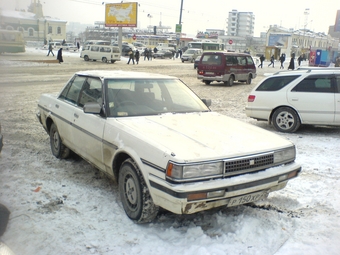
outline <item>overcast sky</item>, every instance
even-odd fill
[[[281,1],[271,0],[210,0],[206,1],[190,0],[183,0],[182,23],[182,32],[189,34],[196,34],[197,31],[204,31],[207,29],[226,29],[226,24],[229,12],[233,9],[243,12],[253,12],[255,15],[255,36],[259,36],[261,32],[266,31],[269,26],[276,24],[288,28],[304,28],[304,26],[316,32],[323,32],[327,33],[329,25],[334,25],[337,10],[340,10],[340,0],[285,0]],[[43,5],[44,15],[54,17],[71,22],[78,22],[86,24],[92,24],[96,21],[104,21],[104,17],[105,3],[117,3],[121,1],[115,1],[103,2],[103,0],[39,0]],[[161,22],[163,26],[171,26],[171,31],[175,31],[175,25],[179,23],[181,4],[181,0],[142,0],[137,1],[139,5],[138,14],[138,24],[140,28],[145,28],[149,25],[157,25]],[[0,0],[0,6],[4,9],[9,9],[14,10],[15,7],[27,9],[32,0]],[[303,14],[308,7],[309,15]],[[153,18],[148,18],[149,13]],[[123,1],[126,2],[135,2],[133,1]]]

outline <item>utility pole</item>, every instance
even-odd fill
[[[181,4],[180,13],[179,21],[179,25],[181,25],[182,21],[182,16],[183,4],[183,0],[181,0]]]

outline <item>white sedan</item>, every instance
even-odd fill
[[[297,177],[301,169],[300,165],[295,163],[295,146],[289,141],[270,132],[214,112],[209,109],[210,100],[201,99],[180,80],[174,77],[147,73],[115,71],[85,71],[75,73],[59,94],[43,94],[39,100],[37,117],[50,137],[50,144],[53,155],[58,158],[65,158],[73,151],[117,181],[123,207],[128,217],[138,223],[150,222],[155,218],[160,207],[177,214],[189,214],[221,206],[234,206],[266,198],[270,192],[284,188],[290,179]]]

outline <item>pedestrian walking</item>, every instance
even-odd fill
[[[148,51],[148,60],[152,60],[152,55],[153,55],[151,47]]]
[[[295,54],[293,53],[290,60],[289,67],[288,65],[288,70],[294,70],[295,68],[295,62],[294,64],[295,58]]]
[[[54,57],[53,48],[53,47],[51,43],[50,43],[48,48],[48,52],[47,56],[49,56],[50,52]]]
[[[135,57],[136,63],[137,65],[139,63],[140,53],[138,50],[138,48],[135,53]]]
[[[149,52],[148,48],[145,48],[144,51],[144,60],[147,58],[149,61]]]
[[[260,60],[260,64],[258,65],[258,69],[259,67],[263,68],[263,63],[265,59],[264,55],[261,55]]]
[[[268,67],[272,65],[274,69],[274,55],[272,55],[270,61],[270,65],[269,63]]]
[[[173,60],[175,60],[176,52],[175,50],[172,50],[172,56]]]
[[[57,55],[57,59],[61,65],[61,62],[63,62],[62,52],[62,48],[61,47],[58,51]]]
[[[303,59],[301,54],[298,58],[298,66],[302,65],[301,64],[302,59]]]
[[[130,50],[128,54],[129,54],[129,59],[127,63],[128,65],[132,59],[133,64],[135,64],[134,59],[134,53],[130,47]]]
[[[281,65],[280,66],[280,70],[281,68],[284,69],[285,55],[286,54],[282,53],[279,60],[280,60]]]
[[[80,43],[78,41],[77,44],[77,48],[79,52],[80,47]]]

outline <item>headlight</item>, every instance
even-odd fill
[[[293,146],[282,150],[276,151],[274,153],[274,162],[275,164],[282,163],[290,162],[295,160],[296,156],[296,151],[295,146]]]
[[[204,164],[182,165],[170,162],[169,163],[166,172],[166,176],[172,180],[179,181],[188,181],[194,179],[199,179],[197,178],[205,179],[214,177],[221,176],[223,171],[223,162],[206,163]]]

